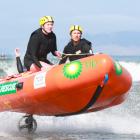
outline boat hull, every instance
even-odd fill
[[[122,67],[119,63],[114,61],[110,56],[103,54],[95,54],[97,55],[87,57],[73,62],[52,67],[49,71],[46,70],[33,73],[31,72],[26,72],[12,77],[8,79],[3,79],[0,83],[0,111],[9,111],[40,115],[59,116],[75,115],[76,114],[92,112],[101,110],[121,103],[127,98],[129,89],[130,89],[132,82],[131,76],[126,69]],[[106,83],[105,80],[105,76],[107,76]]]

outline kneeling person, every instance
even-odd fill
[[[81,39],[82,35],[82,31],[83,32],[81,27],[78,25],[72,25],[70,28],[70,32],[71,40],[65,47],[63,51],[63,53],[62,60],[58,63],[61,64],[62,64],[66,62],[66,61],[68,57],[70,61],[72,61],[86,57],[87,57],[87,54],[91,54],[93,53],[92,49],[92,45],[91,42],[83,38],[84,39]]]

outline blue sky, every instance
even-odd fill
[[[54,30],[57,36],[58,50],[62,51],[64,46],[69,40],[69,26],[72,24],[80,24],[84,29],[84,33],[83,35],[86,39],[90,34],[90,39],[93,35],[92,41],[96,44],[94,41],[94,36],[101,34],[111,34],[115,32],[140,32],[140,0],[88,0],[84,1],[78,0],[72,0],[68,1],[64,0],[41,0],[37,1],[33,0],[26,0],[22,1],[16,0],[8,1],[10,0],[0,1],[0,29],[1,33],[0,38],[0,51],[7,53],[14,53],[14,48],[19,47],[22,51],[24,56],[24,54],[31,32],[38,28],[39,26],[38,22],[39,18],[45,15],[52,15],[55,21]],[[132,46],[128,48],[126,47],[116,45],[118,44],[113,44],[113,47],[104,45],[100,46],[94,46],[96,51],[101,51],[106,53],[113,54],[116,52],[121,55],[126,55],[131,53],[134,55],[140,55],[140,46]]]

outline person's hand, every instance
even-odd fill
[[[62,56],[60,52],[59,51],[55,51],[56,56],[59,58],[63,57]]]
[[[18,47],[17,49],[16,47],[15,52],[16,57],[20,57],[20,52]]]
[[[48,68],[43,66],[42,66],[41,69],[41,71],[44,71]]]
[[[49,66],[43,66],[41,67],[41,71],[48,71],[54,67],[56,65],[50,65],[52,66],[47,65]]]

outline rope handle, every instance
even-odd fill
[[[78,56],[89,55],[87,56],[95,55],[91,53],[87,53],[75,54],[70,54],[62,53],[61,51],[61,53],[63,57],[61,59],[63,59],[68,56]],[[65,56],[63,56],[63,55],[64,55]]]

